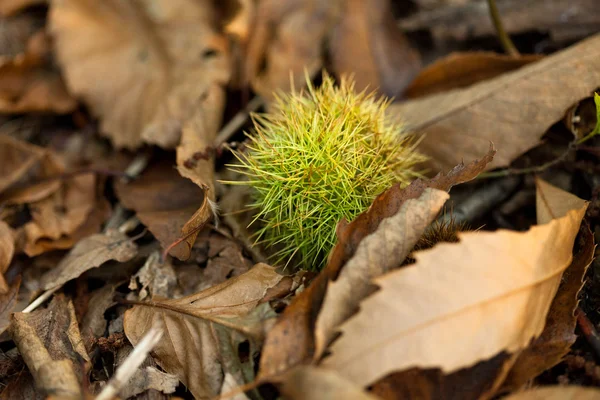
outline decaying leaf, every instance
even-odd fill
[[[358,400],[376,400],[376,397],[365,392],[359,387],[339,376],[333,371],[312,366],[299,366],[288,372],[283,379],[281,390],[287,399],[297,400],[308,399],[312,399],[333,400],[337,399]]]
[[[205,398],[215,396],[221,390],[223,375],[223,366],[220,358],[214,324],[239,332],[251,337],[256,335],[256,323],[244,323],[244,319],[252,311],[265,296],[269,289],[278,285],[284,277],[276,273],[275,269],[265,264],[258,264],[246,273],[196,294],[175,300],[164,300],[152,302],[145,305],[135,306],[125,314],[124,326],[127,337],[135,345],[149,328],[156,324],[164,330],[165,335],[153,352],[158,363],[166,372],[174,374],[184,383],[196,398]]]
[[[342,337],[331,346],[332,355],[323,361],[324,366],[335,369],[344,377],[364,386],[391,372],[417,366],[422,368],[437,367],[448,373],[489,358],[502,351],[515,352],[524,349],[531,340],[542,333],[550,305],[560,283],[562,274],[572,261],[573,244],[588,203],[541,181],[538,184],[538,224],[525,232],[508,231],[459,233],[460,243],[441,243],[432,249],[414,253],[416,263],[373,280],[382,289],[361,303],[360,312],[341,326]]]
[[[4,332],[8,328],[10,324],[10,315],[13,311],[17,303],[17,296],[19,292],[21,281],[20,276],[8,289],[5,293],[0,293],[0,334]]]
[[[53,269],[49,271],[41,277],[41,288],[44,290],[52,289],[65,283],[70,280],[78,277],[86,271],[92,268],[98,267],[109,260],[115,260],[119,262],[125,262],[131,260],[137,253],[137,247],[131,238],[120,232],[115,230],[110,230],[105,233],[93,235],[78,242],[65,258]]]
[[[516,393],[510,396],[504,397],[505,400],[595,400],[600,398],[600,390],[596,388],[577,386],[547,386]]]
[[[92,337],[97,338],[103,335],[106,329],[107,322],[104,315],[107,309],[115,303],[114,299],[113,299],[116,288],[114,285],[105,285],[105,286],[91,293],[88,308],[81,322],[81,331],[83,336],[87,338]]]
[[[14,244],[14,240],[11,228],[4,221],[0,220],[0,274],[2,274],[0,277],[0,294],[7,292],[8,286],[5,279],[3,275],[5,273],[9,266],[13,257],[15,248]]]
[[[461,163],[447,173],[441,173],[430,180],[416,180],[403,190],[397,184],[376,198],[370,208],[350,223],[342,221],[338,224],[337,231],[338,241],[331,253],[326,267],[305,291],[297,295],[284,312],[266,338],[261,357],[260,372],[261,377],[274,376],[294,366],[312,359],[314,352],[314,327],[329,281],[336,279],[342,267],[354,254],[359,244],[366,236],[375,232],[382,221],[395,215],[407,200],[418,198],[428,188],[448,191],[452,186],[474,179],[494,157],[495,151],[492,145],[487,153],[481,160],[474,161],[467,165]]]
[[[415,98],[459,88],[467,87],[475,83],[496,77],[505,73],[516,70],[530,63],[540,60],[544,56],[538,55],[524,55],[516,57],[492,52],[466,52],[464,53],[453,53],[433,63],[422,70],[411,83],[404,93],[407,98]]]
[[[593,259],[595,246],[593,236],[588,226],[582,226],[580,237],[580,249],[574,256],[573,260],[563,276],[563,280],[553,301],[548,314],[544,330],[541,335],[530,344],[518,357],[503,385],[504,390],[516,389],[560,362],[577,338],[575,334],[576,319],[575,312],[578,301],[578,294],[582,287],[585,274]]]
[[[426,229],[437,216],[449,196],[445,191],[427,188],[417,199],[410,199],[405,202],[396,214],[383,220],[375,232],[365,237],[359,244],[354,255],[346,264],[335,281],[329,283],[315,327],[315,358],[320,358],[327,346],[335,336],[338,326],[356,312],[359,303],[376,289],[371,283],[371,280],[399,267],[411,251]]]
[[[115,187],[117,195],[124,207],[134,210],[138,218],[159,241],[164,249],[181,236],[181,230],[184,225],[192,216],[202,202],[203,192],[198,186],[179,175],[170,162],[161,161],[153,163],[136,181],[128,183],[120,181],[116,183]],[[190,251],[183,243],[170,250],[170,254],[180,259],[185,259]]]
[[[518,70],[466,88],[453,90],[400,104],[393,104],[388,110],[388,115],[405,123],[408,129],[423,135],[419,149],[431,158],[430,166],[434,171],[445,170],[466,158],[472,158],[484,152],[491,141],[500,151],[488,168],[508,165],[517,157],[538,144],[542,136],[552,124],[560,121],[567,109],[581,99],[590,95],[600,81],[600,58],[598,54],[600,35],[596,35],[569,48]]]
[[[82,393],[81,383],[84,378],[84,366],[91,361],[86,352],[79,330],[72,303],[63,296],[58,294],[53,300],[48,307],[28,314],[22,313],[13,314],[11,326],[11,335],[35,380],[36,387],[47,395],[51,394],[64,399],[81,399]]]
[[[151,2],[126,2],[110,0],[100,2],[93,0],[52,0],[50,12],[50,26],[55,39],[57,57],[63,68],[69,88],[84,100],[101,120],[101,130],[117,147],[136,148],[144,141],[172,148],[178,144],[182,125],[200,108],[221,111],[221,104],[207,106],[205,101],[216,99],[211,93],[220,90],[229,77],[227,41],[217,32],[218,18],[210,1],[180,0],[162,0]]]
[[[17,13],[28,7],[35,5],[44,4],[48,2],[45,0],[0,0],[0,15],[9,16]]]

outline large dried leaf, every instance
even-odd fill
[[[153,302],[143,306],[135,306],[126,313],[124,324],[126,336],[135,345],[155,323],[162,328],[165,335],[153,352],[159,365],[167,372],[177,375],[197,399],[215,396],[222,386],[223,368],[214,324],[224,326],[251,336],[255,336],[258,321],[244,322],[244,318],[257,306],[271,288],[276,287],[284,277],[276,273],[274,268],[264,264],[258,264],[246,273],[196,294],[178,299]]]
[[[50,14],[50,25],[56,41],[56,51],[70,89],[84,100],[101,120],[101,131],[110,138],[117,147],[136,148],[144,141],[166,147],[173,147],[178,144],[182,126],[198,109],[206,107],[210,119],[215,108],[220,114],[222,103],[206,106],[204,98],[215,99],[207,93],[217,90],[229,79],[227,45],[225,38],[216,31],[217,17],[210,1],[182,0],[161,0],[141,2],[124,2],[116,0],[52,0]]]
[[[17,303],[17,298],[22,278],[18,277],[5,293],[0,294],[0,334],[4,332],[8,328],[10,324],[10,316],[14,309]]]
[[[569,48],[518,70],[475,85],[391,106],[387,114],[404,122],[408,129],[424,135],[419,147],[422,152],[431,157],[430,165],[434,171],[445,170],[466,158],[472,158],[484,152],[491,141],[500,151],[488,168],[508,165],[518,156],[537,145],[548,128],[561,119],[568,108],[591,93],[600,83],[600,57],[598,53],[600,35],[596,35]]]
[[[549,200],[538,205],[538,221],[544,224],[535,226],[525,232],[508,231],[459,233],[460,242],[439,244],[432,249],[415,253],[416,263],[373,280],[382,289],[361,303],[360,312],[341,326],[342,337],[331,346],[332,355],[324,360],[323,365],[335,369],[344,377],[365,386],[391,372],[413,367],[429,368],[438,367],[448,373],[489,358],[502,351],[513,352],[521,350],[542,333],[548,311],[564,272],[571,262],[573,245],[588,202],[540,182],[537,197]],[[549,214],[556,218],[545,223]]]
[[[420,59],[418,54],[410,45],[407,39],[397,26],[391,8],[391,2],[387,0],[344,0],[342,4],[341,17],[330,35],[328,46],[330,54],[331,66],[336,75],[352,75],[356,83],[356,89],[360,91],[365,89],[376,90],[389,97],[398,97],[420,68]]]
[[[425,230],[437,216],[442,207],[449,196],[445,191],[426,188],[418,199],[410,199],[406,201],[395,215],[383,220],[375,232],[365,237],[359,244],[354,255],[346,264],[335,281],[329,283],[320,313],[316,321],[315,332],[316,358],[320,357],[329,343],[335,336],[338,326],[356,312],[359,303],[375,290],[371,280],[400,266],[423,234]]]
[[[378,398],[365,392],[359,387],[337,375],[334,371],[324,369],[312,366],[300,366],[295,368],[285,375],[282,385],[281,390],[286,399],[299,400],[310,399],[333,400],[337,399],[356,400],[375,400]]]
[[[3,274],[5,273],[11,263],[15,248],[14,239],[11,228],[5,222],[0,220],[0,294],[7,292],[8,286],[5,279]]]
[[[61,285],[72,279],[77,278],[87,270],[98,267],[109,260],[115,260],[119,262],[125,262],[131,260],[137,253],[137,247],[131,238],[120,232],[115,230],[110,230],[105,233],[93,235],[78,242],[75,246],[55,268],[49,271],[41,277],[40,285],[43,290],[47,290]]]
[[[12,319],[11,332],[13,340],[34,378],[37,387],[45,393],[54,395],[64,399],[81,398],[82,394],[81,384],[84,378],[84,370],[85,364],[90,362],[80,334],[73,304],[60,294],[54,298],[47,309],[38,310],[32,313],[14,313]]]
[[[312,359],[314,352],[314,325],[330,280],[335,280],[344,264],[353,256],[360,242],[367,236],[375,232],[382,221],[395,215],[407,200],[418,198],[426,188],[430,188],[448,191],[452,186],[474,179],[494,157],[495,151],[491,146],[486,156],[467,165],[461,163],[447,173],[441,173],[430,180],[416,180],[403,189],[397,184],[376,198],[370,208],[350,223],[342,221],[338,224],[337,231],[338,241],[331,253],[326,267],[305,291],[296,296],[267,336],[262,353],[260,371],[262,377],[275,375],[294,366]]]
[[[544,57],[540,55],[523,55],[518,57],[490,52],[470,52],[466,53],[453,53],[429,65],[420,72],[403,94],[410,99],[454,89],[466,87],[478,82],[493,78],[508,72],[513,71]]]
[[[545,387],[541,387],[517,393],[503,398],[505,400],[597,400],[600,396],[600,390],[596,388],[577,386],[549,386]]]
[[[136,211],[136,215],[140,220],[159,241],[164,249],[181,236],[181,230],[184,225],[192,216],[202,202],[203,196],[203,191],[193,183],[179,175],[170,162],[161,161],[152,164],[139,178],[132,182],[128,183],[120,181],[116,183],[115,187],[118,198],[125,207]],[[182,244],[171,249],[170,254],[180,259],[186,258],[189,252],[187,247]]]

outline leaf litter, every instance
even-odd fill
[[[595,326],[600,320],[600,289],[594,257],[600,216],[597,141],[599,108],[592,97],[600,85],[595,52],[597,37],[587,24],[599,15],[587,0],[575,0],[586,15],[575,12],[555,25],[547,23],[565,10],[562,0],[549,5],[499,3],[501,21],[523,55],[502,55],[481,36],[494,32],[502,39],[502,24],[494,27],[474,0],[460,2],[414,1],[410,7],[387,0],[317,2],[313,0],[256,1],[162,0],[150,1],[26,0],[0,2],[0,261],[0,334],[4,355],[0,360],[0,398],[163,398],[310,399],[380,399],[596,398],[600,379]],[[246,135],[255,135],[249,111],[269,112],[275,95],[292,90],[303,93],[307,75],[318,88],[324,76],[354,80],[354,89],[392,98],[388,116],[421,137],[418,149],[427,156],[430,177],[388,187],[354,221],[337,221],[336,244],[317,273],[283,268],[268,257],[278,249],[255,242],[251,192],[233,190],[222,182],[241,179],[227,168],[234,151],[247,152]],[[456,27],[467,20],[470,35]],[[541,40],[530,28],[549,35]]]

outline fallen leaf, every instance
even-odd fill
[[[487,80],[518,69],[528,64],[542,59],[543,55],[522,55],[517,57],[490,52],[466,52],[464,53],[453,53],[429,65],[420,72],[411,83],[404,93],[406,98],[415,98],[455,89],[467,87],[475,83]]]
[[[150,254],[142,267],[130,279],[129,289],[134,290],[139,290],[138,299],[142,300],[154,298],[173,298],[177,284],[177,277],[174,269],[169,259],[162,261],[161,256],[157,250]]]
[[[575,254],[572,262],[563,275],[563,279],[550,308],[542,334],[531,343],[518,357],[503,385],[503,389],[508,392],[517,389],[550,368],[558,364],[569,351],[571,346],[578,337],[575,333],[576,321],[575,311],[578,303],[578,295],[583,285],[583,279],[587,270],[593,259],[595,246],[592,233],[587,226],[582,226],[580,237],[580,250]]]
[[[79,227],[83,225],[92,212],[97,201],[96,186],[96,178],[94,174],[82,174],[63,181],[58,191],[43,199],[30,203],[29,207],[32,219],[23,226],[27,241],[24,248],[25,253],[30,256],[35,256],[48,249],[43,246],[37,246],[37,242],[43,239],[59,240],[63,237],[73,234]]]
[[[127,382],[119,393],[120,398],[127,399],[138,395],[148,390],[156,390],[166,394],[174,393],[180,381],[176,376],[162,372],[157,369],[155,364],[149,355],[144,362]],[[134,350],[132,346],[128,345],[121,348],[117,353],[115,363],[117,367],[121,365],[130,354]]]
[[[311,399],[333,400],[342,398],[349,400],[376,400],[376,397],[363,391],[361,387],[357,386],[341,377],[333,371],[313,366],[299,366],[288,372],[283,379],[281,391],[285,398],[294,400]]]
[[[265,99],[272,99],[275,91],[282,90],[299,89],[303,87],[306,73],[313,77],[323,67],[323,47],[326,36],[331,30],[341,11],[341,0],[324,2],[320,1],[290,0],[285,1],[271,0],[258,2],[258,9],[254,15],[246,52],[244,75],[250,82],[255,92]]]
[[[54,297],[47,309],[43,309],[30,313],[13,313],[11,324],[11,335],[18,349],[34,378],[37,388],[46,394],[50,394],[66,399],[72,399],[81,398],[82,394],[81,384],[84,378],[84,363],[89,363],[90,359],[83,345],[83,341],[80,335],[73,305],[62,294]]]
[[[395,215],[381,221],[376,231],[364,238],[358,245],[354,255],[345,265],[336,280],[329,283],[320,312],[315,325],[315,359],[320,358],[329,344],[336,335],[338,326],[356,312],[361,301],[377,289],[372,285],[371,280],[400,266],[428,227],[438,215],[449,196],[445,191],[427,188],[417,199],[408,199],[402,206]]]
[[[23,371],[22,373],[16,374],[9,381],[0,394],[0,399],[5,400],[11,400],[21,398],[21,399],[36,400],[47,400],[47,397],[41,394],[36,388],[32,375],[27,371]]]
[[[198,186],[179,175],[170,162],[162,160],[150,165],[138,179],[128,183],[117,181],[115,185],[116,194],[124,207],[134,210],[138,218],[159,241],[164,249],[181,236],[181,230],[184,225],[192,216],[202,202],[203,192]],[[181,260],[186,259],[189,251],[185,244],[181,244],[170,250],[169,254]]]
[[[68,281],[78,277],[86,271],[90,269],[95,268],[110,260],[114,260],[122,263],[131,260],[137,253],[137,247],[131,238],[120,232],[115,230],[110,230],[105,233],[93,235],[78,242],[72,250],[62,260],[57,266],[46,273],[41,278],[40,283],[42,290],[48,290],[62,285]]]
[[[600,390],[596,388],[577,386],[546,386],[516,393],[512,395],[502,398],[505,400],[597,400],[600,396]]]
[[[6,16],[10,16],[19,12],[31,6],[45,4],[47,3],[47,0],[0,0],[0,15]]]
[[[12,285],[8,289],[5,293],[0,293],[0,334],[4,333],[5,330],[9,327],[10,323],[10,316],[14,309],[17,303],[17,299],[21,282],[21,278],[19,276]]]
[[[220,91],[229,78],[227,41],[216,29],[217,16],[210,1],[180,0],[160,0],[152,2],[124,2],[113,0],[98,2],[94,0],[52,0],[48,22],[54,37],[57,57],[63,69],[68,86],[74,94],[82,98],[100,120],[102,133],[110,138],[116,147],[137,148],[144,142],[153,143],[165,147],[175,147],[179,141],[182,126],[198,109],[206,106],[204,98],[215,100],[211,92]],[[206,107],[211,111],[221,108],[217,105]]]
[[[274,376],[301,363],[310,361],[314,354],[314,325],[323,301],[329,281],[336,279],[341,269],[354,254],[361,241],[370,234],[374,233],[384,219],[394,216],[408,199],[419,198],[425,189],[430,188],[448,191],[454,185],[474,179],[494,157],[495,151],[491,145],[486,156],[467,165],[461,163],[447,173],[441,173],[430,180],[415,180],[407,187],[403,189],[397,184],[376,198],[368,210],[349,223],[342,221],[338,224],[337,233],[338,240],[329,257],[327,266],[312,282],[308,288],[296,296],[279,319],[276,325],[270,330],[263,347],[260,364],[260,377]]]
[[[115,304],[114,296],[116,288],[114,285],[105,285],[105,286],[91,293],[88,303],[89,307],[84,316],[81,323],[81,331],[84,337],[89,338],[89,337],[96,338],[103,336],[105,332],[107,324],[107,321],[104,315],[108,308]]]
[[[15,248],[13,234],[11,228],[4,221],[0,220],[0,289],[0,294],[5,294],[8,290],[8,286],[5,279],[3,274],[5,273],[11,263]]]
[[[558,288],[563,272],[571,262],[574,241],[587,207],[587,202],[540,181],[538,188],[538,224],[525,232],[501,230],[494,232],[459,232],[460,243],[442,243],[429,250],[414,253],[416,263],[373,280],[381,289],[361,303],[360,312],[340,327],[342,335],[331,347],[331,356],[324,359],[322,366],[334,369],[344,377],[364,387],[391,372],[413,367],[429,368],[438,366],[446,374],[490,358],[503,350],[511,353],[524,349],[531,340],[542,333],[549,308]]]
[[[126,336],[135,345],[154,323],[163,329],[165,336],[153,351],[157,363],[167,372],[177,375],[196,398],[212,397],[219,393],[222,385],[223,373],[213,327],[213,323],[238,331],[249,336],[255,335],[256,324],[245,325],[243,320],[258,304],[262,300],[269,289],[277,285],[284,278],[271,267],[265,264],[258,264],[246,273],[193,295],[173,300],[162,300],[136,306],[126,312],[124,324]]]
[[[346,0],[341,3],[340,19],[330,34],[328,45],[331,67],[337,76],[350,75],[354,78],[356,91],[369,90],[375,90],[389,97],[399,97],[420,68],[421,64],[419,55],[410,45],[407,39],[398,27],[391,9],[391,2],[387,0]]]
[[[540,143],[540,139],[551,125],[561,120],[566,110],[581,99],[590,95],[600,81],[600,58],[597,51],[600,35],[596,35],[569,48],[518,70],[466,88],[453,90],[400,104],[392,104],[388,109],[388,117],[404,122],[408,130],[424,135],[418,149],[430,157],[430,166],[433,171],[445,170],[466,158],[471,158],[483,153],[491,141],[500,150],[494,161],[488,165],[488,169],[508,165],[518,156]]]

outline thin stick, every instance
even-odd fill
[[[146,334],[118,369],[108,383],[94,400],[111,400],[115,398],[123,387],[138,369],[151,351],[161,339],[163,332],[158,326],[153,326]]]
[[[62,287],[62,285],[60,285],[56,287],[48,290],[43,293],[38,297],[21,312],[25,313],[28,313],[33,311],[47,300],[54,293]]]
[[[223,143],[229,140],[229,139],[247,120],[250,114],[255,111],[265,103],[262,98],[256,95],[251,101],[247,103],[246,107],[238,112],[220,131],[217,136],[214,142],[214,147],[217,148]]]
[[[520,55],[519,51],[517,49],[507,33],[503,25],[497,5],[495,0],[487,0],[488,4],[491,18],[499,39],[506,53],[511,56],[516,57]]]

